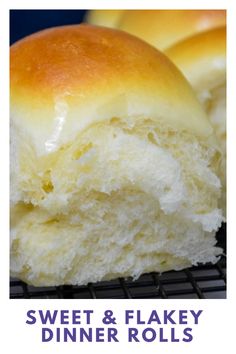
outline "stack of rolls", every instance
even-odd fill
[[[14,44],[11,49],[11,274],[33,285],[83,284],[123,276],[139,277],[143,272],[176,270],[200,263],[216,262],[222,250],[216,246],[215,234],[223,220],[222,212],[218,205],[221,194],[221,184],[217,174],[221,158],[221,153],[210,122],[186,79],[169,59],[156,49],[143,41],[123,31],[87,25],[76,25],[54,28],[37,33]]]
[[[222,152],[222,160],[220,165],[219,174],[222,185],[222,197],[220,202],[220,206],[224,211],[224,215],[226,215],[226,26],[226,10],[124,10],[120,12],[116,10],[106,12],[106,10],[95,10],[88,13],[87,20],[92,23],[119,28],[141,38],[164,52],[175,64],[182,72],[194,89],[209,118],[214,129]],[[111,20],[116,16],[116,22]],[[105,17],[106,21],[102,22]]]
[[[182,40],[193,35],[215,28],[226,25],[226,10],[93,10],[88,12],[86,18],[87,22],[95,25],[104,26],[120,29],[136,36],[144,40],[162,51]]]

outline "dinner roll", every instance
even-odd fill
[[[195,35],[178,43],[165,52],[171,60],[176,64],[191,84],[196,92],[200,101],[203,105],[210,119],[213,126],[222,150],[223,155],[220,173],[223,187],[222,200],[222,207],[225,213],[226,205],[226,27],[221,27]]]
[[[87,20],[89,23],[111,27],[123,30],[140,38],[146,41],[159,49],[163,50],[171,46],[180,40],[197,33],[226,24],[226,10],[121,10],[121,12],[114,10],[91,10],[87,16]]]
[[[37,33],[18,42],[11,47],[11,274],[33,285],[85,284],[122,276],[136,277],[145,272],[179,269],[201,262],[215,262],[222,250],[216,246],[215,233],[222,221],[222,212],[218,207],[221,185],[216,173],[221,158],[211,126],[206,116],[187,81],[171,62],[152,46],[122,31],[86,25],[76,25],[54,28]]]

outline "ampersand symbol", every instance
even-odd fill
[[[117,318],[113,317],[113,311],[109,310],[108,310],[104,312],[104,316],[105,315],[102,321],[105,324],[116,324],[116,319]]]

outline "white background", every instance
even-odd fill
[[[236,44],[236,1],[191,0],[181,1],[176,0],[170,1],[127,1],[79,1],[73,0],[1,1],[0,22],[0,47],[0,66],[1,70],[0,85],[1,112],[0,139],[1,147],[0,214],[1,247],[0,256],[0,307],[0,353],[51,353],[111,353],[131,352],[138,353],[162,351],[160,353],[189,354],[210,353],[221,354],[223,350],[229,354],[235,352],[234,343],[234,337],[236,301],[236,268],[234,259],[236,258],[236,229],[235,225],[236,215],[235,205],[236,197],[235,189],[236,173],[236,119],[235,115],[236,101]],[[186,9],[190,8],[197,9],[228,9],[228,15],[228,123],[228,238],[228,275],[227,300],[9,300],[9,201],[9,137],[8,133],[9,115],[9,80],[8,76],[9,30],[9,9],[91,9],[94,8],[127,8]],[[101,326],[99,314],[104,310],[109,309],[113,310],[118,321],[123,322],[123,314],[125,309],[141,309],[146,318],[152,309],[160,310],[167,309],[200,309],[205,310],[199,321],[199,325],[194,327],[193,332],[194,340],[190,343],[161,343],[157,342],[147,343],[127,343],[125,326],[119,325],[120,343],[40,343],[40,325],[29,326],[25,325],[26,313],[29,309],[93,309],[98,315],[94,322],[94,326]]]

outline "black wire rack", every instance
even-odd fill
[[[160,274],[155,272],[142,275],[135,281],[130,278],[121,278],[110,281],[95,283],[90,283],[85,286],[68,286],[46,287],[34,287],[16,279],[11,279],[10,284],[10,298],[13,299],[103,299],[148,299],[152,298],[161,299],[194,299],[198,298],[205,299],[226,299],[226,225],[224,224],[217,234],[218,245],[224,249],[224,254],[216,264],[205,264],[179,271],[171,271]]]

